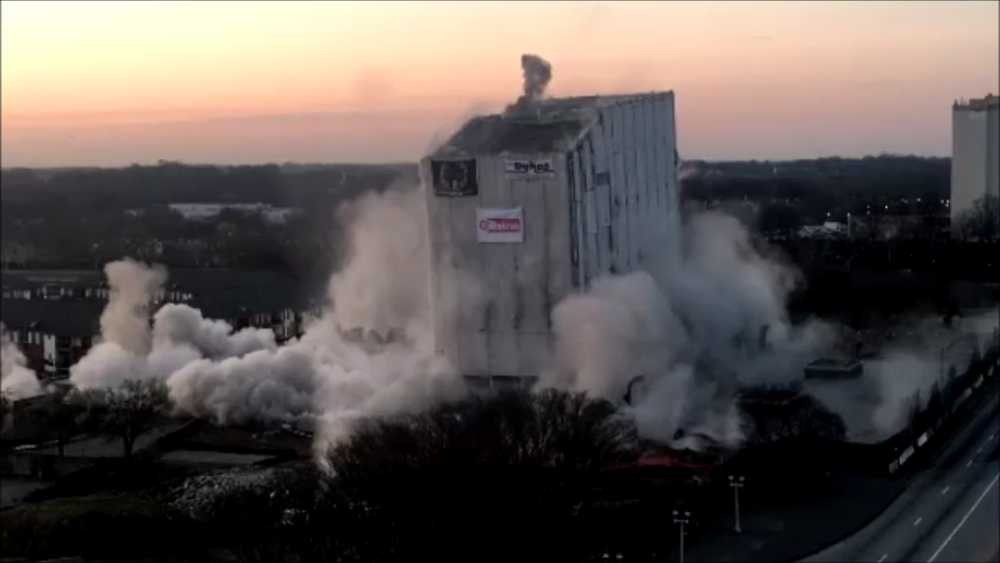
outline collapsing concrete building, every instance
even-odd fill
[[[530,98],[531,90],[526,84],[524,97],[502,114],[477,117],[467,122],[449,141],[421,162],[421,178],[426,187],[431,264],[440,264],[443,259],[486,284],[487,299],[482,308],[459,323],[449,311],[446,275],[432,274],[436,347],[466,376],[537,376],[552,341],[549,316],[554,305],[569,293],[586,289],[596,277],[639,270],[652,256],[676,256],[679,251],[679,188],[673,93],[543,99]]]

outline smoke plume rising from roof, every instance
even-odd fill
[[[517,100],[506,109],[505,114],[513,114],[530,111],[544,95],[553,75],[551,64],[540,56],[532,54],[524,54],[521,58],[521,66],[523,75],[522,94]]]
[[[0,392],[14,400],[29,398],[41,394],[43,390],[35,372],[28,367],[25,356],[13,341],[11,342],[4,325],[0,322]]]
[[[552,68],[549,62],[537,55],[531,54],[524,54],[521,58],[521,65],[523,73],[523,97],[528,100],[534,101],[540,99],[544,94],[546,89],[552,78]]]

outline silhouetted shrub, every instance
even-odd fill
[[[586,488],[605,467],[633,460],[638,446],[634,428],[608,402],[551,390],[537,394],[512,390],[487,397],[473,397],[420,414],[362,421],[347,440],[329,449],[325,458],[332,475],[329,513],[353,509],[388,536],[389,541],[370,541],[355,556],[360,560],[408,560],[425,557],[437,560],[508,560],[527,557],[550,560],[586,543],[573,539],[573,519],[585,501]],[[481,546],[472,554],[468,546]]]
[[[0,532],[2,536],[2,555],[7,557],[50,558],[65,556],[82,556],[88,558],[110,558],[175,555],[196,551],[201,543],[189,521],[162,504],[138,495],[101,495],[60,499],[24,504],[0,513]]]

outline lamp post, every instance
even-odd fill
[[[679,551],[679,563],[684,563],[684,538],[685,536],[684,527],[689,521],[691,512],[674,510],[673,513],[673,520],[675,524],[679,524],[680,528],[680,533],[679,540],[680,538]]]
[[[945,376],[945,361],[946,353],[948,352],[962,341],[964,337],[959,337],[946,345],[941,347],[940,351],[939,366],[939,380],[944,387],[947,383]]]
[[[745,483],[745,476],[737,476],[729,475],[729,482],[734,491],[734,497],[735,519],[734,531],[738,534],[742,532],[740,517],[739,490]]]

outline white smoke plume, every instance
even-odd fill
[[[552,67],[549,62],[537,55],[531,54],[524,54],[521,58],[521,64],[523,75],[523,95],[525,99],[532,100],[536,100],[540,98],[544,95],[546,89],[552,78]]]
[[[300,338],[278,347],[271,331],[251,328],[235,332],[226,322],[204,318],[201,312],[182,304],[166,304],[154,314],[148,354],[130,342],[126,345],[107,337],[71,369],[71,381],[80,388],[117,386],[127,379],[154,377],[165,380],[176,408],[182,413],[228,424],[292,422],[315,418],[324,437],[335,439],[356,416],[398,413],[426,407],[438,401],[457,396],[464,390],[454,370],[434,352],[431,325],[427,239],[423,189],[402,188],[369,194],[340,211],[349,226],[350,248],[345,267],[330,278],[327,307]],[[471,304],[480,297],[477,283],[455,271],[451,298]],[[150,271],[126,279],[154,279]],[[344,337],[349,333],[372,336],[368,340]],[[109,303],[108,309],[121,310],[121,305]]]
[[[856,381],[809,381],[805,389],[844,419],[850,441],[879,442],[904,429],[915,409],[925,408],[936,387],[941,390],[952,375],[962,375],[968,368],[977,348],[981,354],[989,348],[991,338],[995,340],[1000,311],[994,310],[960,320],[950,327],[944,327],[940,317],[906,320],[888,334],[879,336],[891,339],[877,357],[863,361],[864,375]]]
[[[25,399],[42,394],[43,389],[34,371],[29,368],[24,355],[14,342],[10,342],[5,326],[0,322],[0,391],[6,396],[13,400]]]
[[[146,377],[148,372],[142,360],[149,352],[151,345],[149,315],[153,302],[166,280],[166,271],[159,267],[149,265],[128,258],[106,264],[104,270],[109,288],[109,300],[100,318],[101,333],[100,340],[70,371],[70,380],[78,387],[116,386],[125,380]]]
[[[940,318],[930,318],[918,323],[879,359],[866,363],[866,375],[873,380],[878,391],[879,402],[872,421],[878,435],[886,437],[897,432],[904,427],[913,408],[924,409],[936,386],[941,389],[953,375],[962,375],[970,368],[974,354],[986,351],[990,338],[995,338],[997,327],[1000,322],[1000,311],[994,310],[960,320],[950,327],[943,327]]]
[[[234,333],[232,327],[224,321],[205,318],[201,311],[184,304],[166,303],[153,316],[153,350],[162,350],[177,343],[187,343],[202,357],[215,360],[244,355],[259,350],[273,350],[277,347],[274,333],[269,330],[250,327]]]
[[[524,54],[521,58],[521,66],[523,75],[522,94],[517,100],[506,109],[505,114],[511,114],[525,112],[531,110],[544,95],[553,75],[551,64],[540,56],[532,54]]]
[[[152,267],[128,258],[109,263],[103,269],[109,286],[109,301],[100,319],[102,342],[113,343],[130,352],[139,355],[148,353],[150,345],[149,311],[153,301],[167,279],[165,270],[159,267]]]
[[[429,299],[425,198],[422,188],[391,190],[381,194],[370,194],[341,211],[349,224],[350,250],[345,268],[332,276],[328,289],[329,307],[307,329],[302,338],[276,350],[264,350],[218,362],[204,360],[189,364],[169,377],[168,383],[177,405],[191,414],[211,417],[221,422],[287,421],[312,414],[320,419],[324,436],[334,440],[356,416],[396,413],[422,409],[442,399],[457,396],[463,389],[453,368],[434,352]],[[463,294],[475,298],[475,284],[455,273],[455,281],[467,289]],[[362,336],[362,341],[344,336],[350,332]]]
[[[766,257],[751,244],[750,235],[735,218],[716,213],[694,215],[683,228],[681,256],[663,256],[646,271],[596,280],[587,293],[572,296],[559,303],[552,314],[556,339],[556,366],[543,377],[542,385],[579,390],[619,402],[631,379],[642,375],[648,392],[634,400],[625,410],[634,416],[642,436],[671,444],[679,430],[703,434],[723,442],[737,443],[742,437],[733,394],[740,385],[783,384],[802,379],[804,365],[825,346],[827,335],[820,324],[794,328],[787,319],[785,302],[797,279],[793,271]],[[760,331],[767,325],[767,345],[759,349]]]

